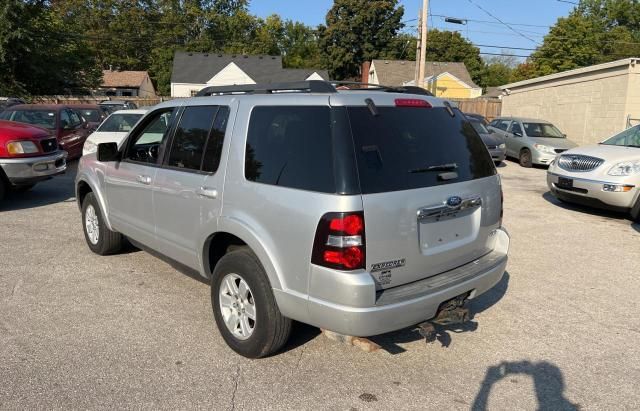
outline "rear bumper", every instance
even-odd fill
[[[336,276],[330,285],[334,292],[332,298],[317,298],[310,295],[308,303],[309,323],[316,326],[343,334],[355,336],[370,336],[393,331],[412,326],[434,317],[439,307],[443,302],[465,293],[470,293],[470,298],[475,298],[490,289],[499,282],[505,272],[510,239],[506,231],[499,228],[494,235],[497,235],[496,248],[488,255],[456,269],[420,281],[389,289],[376,293],[373,281],[367,272],[361,275],[342,273],[341,278]],[[330,279],[325,275],[318,278],[312,275],[310,289],[314,290],[314,285],[320,287],[322,282]],[[351,302],[347,304],[334,302],[337,300]],[[321,288],[328,289],[326,281]],[[369,304],[361,304],[368,300]]]
[[[579,178],[572,175],[564,175],[551,172],[547,172],[547,184],[551,192],[557,197],[563,200],[577,203],[593,207],[612,209],[617,211],[626,212],[630,210],[633,206],[640,193],[640,187],[635,187],[627,192],[612,192],[602,190],[605,184],[617,186],[624,183],[612,181],[602,181],[589,179]],[[573,180],[573,189],[569,190],[558,187],[557,185],[559,177],[565,177]]]
[[[8,159],[0,159],[0,166],[3,170],[10,183],[14,185],[20,185],[31,184],[48,179],[55,175],[65,172],[67,153],[64,151],[58,151],[50,155],[34,157]]]

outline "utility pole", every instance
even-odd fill
[[[424,88],[424,84],[426,60],[426,53],[427,31],[427,24],[428,12],[429,0],[423,0],[423,4],[420,29],[420,49],[419,72],[419,76],[417,84],[419,87]]]
[[[418,34],[416,46],[416,62],[415,66],[414,85],[418,87],[419,79],[420,66],[421,56],[421,49],[422,27],[422,10],[419,10],[418,21]]]

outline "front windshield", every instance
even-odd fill
[[[79,110],[80,114],[89,122],[94,122],[94,123],[102,121],[101,120],[101,115],[98,109],[83,109]]]
[[[526,135],[529,137],[535,137],[558,138],[565,138],[565,136],[553,125],[549,123],[529,123],[525,122],[523,125],[525,129]]]
[[[606,140],[600,144],[611,145],[623,146],[632,147],[640,147],[640,125],[637,125],[626,130]]]
[[[17,110],[15,111],[7,111],[3,112],[0,118],[4,120],[8,120],[32,125],[51,130],[56,130],[56,111],[48,110]]]
[[[107,118],[97,130],[97,131],[102,132],[126,132],[130,131],[137,122],[142,116],[142,114],[135,114],[113,114]]]
[[[473,119],[469,119],[469,121],[474,129],[475,129],[477,133],[482,134],[490,134],[490,133],[486,127],[480,121]]]

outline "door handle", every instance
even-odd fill
[[[147,185],[151,184],[151,178],[150,176],[142,175],[138,175],[136,179],[139,183]]]
[[[200,196],[215,199],[217,198],[218,194],[217,190],[215,188],[205,187],[203,186],[196,190],[196,193]]]

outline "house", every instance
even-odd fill
[[[474,83],[464,63],[458,62],[426,62],[425,73],[425,88],[438,97],[467,99],[482,96],[482,88]],[[372,84],[379,84],[391,86],[402,86],[415,85],[416,67],[416,61],[392,60],[373,60],[370,64],[366,63],[363,67],[363,81]]]
[[[620,60],[540,77],[501,86],[503,92],[502,103],[502,116],[523,116],[542,119],[552,122],[578,144],[587,144],[596,143],[623,130],[640,118],[640,58],[628,58]]]
[[[329,80],[327,70],[313,69],[287,69],[283,68],[281,56],[234,55],[210,53],[175,52],[171,82],[171,97],[188,97],[193,96],[204,87],[211,86],[222,86],[244,84],[271,83],[311,80]]]
[[[112,96],[154,98],[156,97],[156,91],[147,71],[122,71],[108,69],[110,70],[103,70],[103,79],[98,91],[108,96]]]

